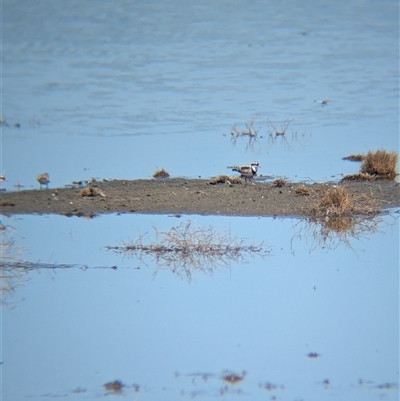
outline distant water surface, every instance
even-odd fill
[[[202,1],[185,3],[174,1],[100,1],[92,2],[70,1],[66,4],[44,0],[34,2],[3,0],[3,45],[2,114],[8,126],[2,126],[2,169],[9,180],[8,191],[18,182],[27,187],[36,187],[35,175],[44,171],[49,171],[53,186],[65,185],[74,180],[93,176],[103,178],[147,178],[159,167],[166,167],[173,176],[213,176],[226,171],[226,165],[260,160],[264,174],[289,178],[323,180],[358,170],[358,166],[341,160],[344,155],[380,148],[398,150],[398,112],[399,6],[397,1],[349,1],[344,4],[330,1],[302,3],[288,0],[281,2]],[[240,131],[252,120],[259,139],[248,148],[246,138],[239,138],[235,146],[231,142],[231,127],[236,123]],[[270,139],[271,123],[278,129],[293,117],[285,138]],[[313,101],[326,98],[330,100],[325,107]],[[12,127],[17,121],[21,128]]]

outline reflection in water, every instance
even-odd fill
[[[299,229],[292,238],[291,243],[292,252],[294,250],[293,243],[295,238],[304,239],[308,242],[311,238],[311,252],[318,248],[332,250],[338,248],[341,244],[352,249],[351,240],[355,239],[359,240],[364,236],[371,234],[377,231],[382,219],[379,215],[374,216],[348,216],[319,219],[307,219],[299,221],[295,226]]]
[[[175,374],[175,378],[186,377],[191,378],[191,386],[197,387],[207,383],[205,387],[195,390],[190,389],[188,392],[191,398],[194,398],[198,396],[205,395],[215,397],[222,397],[228,394],[243,394],[243,389],[236,386],[240,383],[243,382],[247,374],[246,370],[240,373],[230,370],[224,370],[221,374],[200,372],[185,374],[187,375],[180,375],[177,371]],[[185,391],[183,389],[180,396],[185,395]],[[219,382],[222,381],[223,385],[221,388]]]
[[[267,138],[267,144],[271,146],[277,144],[282,144],[285,149],[290,148],[293,142],[298,142],[299,137],[303,138],[307,136],[311,136],[311,134],[306,134],[303,130],[303,133],[299,133],[302,124],[291,130],[291,135],[289,136],[287,132],[289,127],[295,119],[294,117],[292,118],[288,118],[277,127],[273,122],[268,119],[256,128],[254,126],[254,121],[252,118],[249,122],[245,123],[245,127],[240,128],[236,122],[231,129],[231,141],[233,145],[236,145],[238,138],[247,138],[245,149],[257,150],[255,148],[256,143],[260,149],[262,145],[260,141],[265,135]]]
[[[312,243],[311,250],[318,248],[336,249],[341,243],[352,249],[351,239],[359,239],[365,234],[370,234],[376,232],[379,224],[382,220],[380,213],[380,207],[379,203],[372,194],[368,195],[364,194],[357,196],[351,195],[345,187],[341,186],[333,186],[322,194],[320,199],[309,209],[307,218],[296,224],[296,226],[300,225],[300,229],[294,236],[291,242],[293,251],[293,239],[305,237],[306,240],[312,237]],[[307,195],[300,186],[296,188],[295,192],[300,194]]]
[[[172,228],[168,231],[162,232],[153,227],[156,235],[156,240],[148,243],[143,242],[144,235],[140,235],[135,241],[123,242],[121,246],[107,246],[106,248],[118,253],[133,255],[143,262],[144,256],[151,257],[158,267],[166,267],[190,282],[194,272],[203,272],[211,275],[214,269],[220,266],[229,266],[230,262],[244,262],[247,255],[254,256],[255,254],[265,257],[269,252],[262,244],[256,245],[252,244],[248,245],[244,244],[244,240],[233,236],[227,231],[219,231],[212,227],[196,227],[189,221]]]
[[[14,266],[22,262],[19,257],[23,249],[17,247],[9,233],[10,227],[1,225],[2,229],[1,231],[0,254],[0,266],[1,270],[0,279],[1,282],[0,287],[1,295],[0,302],[3,303],[6,296],[13,292],[15,288],[23,284],[25,279],[26,268],[14,268]]]
[[[77,268],[83,270],[88,269],[88,266],[83,264],[62,264],[25,261],[22,256],[23,249],[16,246],[10,230],[11,226],[3,226],[0,245],[0,267],[1,271],[0,276],[0,289],[1,295],[0,300],[0,304],[5,304],[6,298],[12,294],[20,286],[26,282],[28,272],[33,270],[52,269],[64,269]],[[117,269],[117,266],[111,266],[105,267],[98,266],[95,268],[110,269]]]
[[[258,131],[259,133],[260,128],[256,129],[255,129],[253,125],[254,121],[252,119],[250,122],[246,123],[246,128],[244,129],[238,130],[236,126],[237,124],[235,123],[232,128],[231,131],[231,140],[233,145],[236,145],[236,140],[237,142],[238,137],[248,137],[248,141],[246,145],[246,151],[248,148],[252,148],[254,143],[257,139]]]

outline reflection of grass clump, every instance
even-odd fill
[[[0,303],[4,303],[6,296],[12,293],[15,289],[17,287],[23,284],[26,279],[27,268],[20,256],[23,250],[15,245],[14,241],[8,233],[1,233],[0,250]],[[10,228],[7,226],[1,225],[1,230],[5,231]]]
[[[233,184],[241,184],[243,183],[240,177],[236,176],[220,175],[218,176],[213,178],[210,182],[211,185],[214,185],[222,183],[226,183],[230,185]]]
[[[379,211],[379,206],[374,198],[365,194],[358,196],[351,195],[344,186],[336,186],[325,191],[320,198],[309,210],[310,217],[305,221],[303,229],[304,233],[298,235],[313,238],[315,247],[328,248],[335,248],[342,243],[350,247],[350,238],[360,238],[363,234],[376,231],[379,221],[375,214]]]
[[[361,180],[384,179],[394,180],[397,175],[397,171],[398,153],[394,151],[389,152],[385,150],[379,150],[375,151],[369,151],[366,155],[358,154],[346,156],[344,159],[354,161],[361,161],[360,173],[345,176],[342,180]]]
[[[153,174],[153,178],[167,178],[171,175],[169,173],[166,169],[162,168],[159,168],[161,169],[157,169]]]
[[[308,242],[308,238],[312,240],[311,251],[317,248],[328,249],[335,249],[341,244],[352,249],[351,239],[361,239],[364,235],[368,235],[377,231],[381,219],[377,215],[364,216],[346,216],[321,219],[307,219],[300,222],[300,228],[298,232],[292,239],[292,246],[295,237],[300,238],[304,237]]]
[[[261,245],[245,245],[243,241],[231,236],[229,232],[220,232],[212,227],[195,227],[190,220],[185,223],[182,223],[176,227],[172,227],[169,231],[161,232],[154,228],[158,241],[144,243],[141,235],[136,241],[125,242],[120,246],[108,246],[106,248],[118,253],[132,254],[142,260],[144,256],[152,257],[158,265],[169,267],[174,272],[186,278],[190,281],[194,271],[200,271],[212,273],[214,268],[220,265],[229,265],[229,261],[243,261],[246,254],[252,255],[257,254],[264,256],[268,253]]]

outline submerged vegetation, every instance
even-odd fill
[[[158,231],[154,226],[156,241],[144,242],[144,235],[139,235],[135,241],[124,242],[118,246],[107,246],[106,249],[119,253],[136,256],[141,262],[146,255],[156,262],[157,266],[170,268],[173,272],[190,281],[194,272],[203,272],[211,274],[217,266],[229,266],[230,262],[245,262],[245,256],[254,255],[266,256],[268,252],[262,244],[256,245],[252,244],[246,245],[243,240],[232,236],[228,231],[220,231],[211,226],[207,227],[197,227],[189,220],[167,231]]]
[[[343,160],[357,161],[361,162],[361,165],[359,173],[347,175],[342,180],[368,180],[383,179],[394,180],[398,174],[397,169],[398,157],[398,153],[394,151],[378,150],[376,151],[369,151],[366,155],[360,154],[354,154],[344,157]]]

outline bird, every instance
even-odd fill
[[[260,168],[261,167],[259,163],[260,162],[255,161],[251,163],[246,165],[238,166],[227,166],[227,168],[231,168],[233,170],[231,171],[236,171],[240,173],[241,177],[245,179],[245,183],[248,179],[251,183],[253,178],[253,177],[257,175],[258,168]]]
[[[37,181],[38,181],[40,185],[40,189],[42,189],[42,185],[46,185],[46,188],[48,188],[48,184],[50,183],[50,177],[48,173],[42,173],[37,176]]]
[[[6,177],[2,174],[1,173],[0,178],[1,183],[3,181],[7,181]]]

